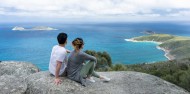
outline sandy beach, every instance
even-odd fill
[[[162,42],[150,41],[139,41],[133,39],[133,38],[131,39],[125,39],[125,41],[136,42],[149,42],[158,44],[162,44]]]
[[[170,50],[168,50],[159,46],[157,46],[157,49],[163,50],[165,53],[165,55],[164,55],[168,60],[172,60],[176,58],[170,54]]]
[[[162,50],[166,53],[165,54],[164,56],[169,60],[172,60],[176,58],[170,54],[170,50],[163,48],[159,46],[155,47],[160,50]],[[162,42],[150,41],[139,41],[133,39],[133,38],[131,39],[125,39],[125,41],[136,42],[148,42],[155,43],[159,45],[160,44],[162,44]]]

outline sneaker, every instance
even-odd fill
[[[93,83],[96,81],[91,77],[89,78],[87,78],[87,80]]]
[[[106,82],[109,82],[111,79],[105,76],[104,75],[102,80]]]

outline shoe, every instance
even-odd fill
[[[105,76],[104,75],[102,80],[106,82],[109,82],[111,79]]]
[[[96,81],[91,77],[89,78],[87,78],[87,80],[93,83]]]

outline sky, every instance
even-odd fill
[[[84,21],[105,21],[103,22],[112,21],[189,21],[190,19],[190,0],[0,0],[0,22],[23,22],[34,21],[44,22],[48,21],[63,22]]]

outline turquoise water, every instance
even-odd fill
[[[85,46],[84,50],[89,49],[87,50],[106,51],[111,55],[113,63],[134,64],[138,63],[163,61],[168,59],[164,56],[164,52],[156,48],[157,44],[153,43],[146,43],[144,42],[140,43],[136,43],[125,41],[125,39],[145,35],[140,32],[146,30],[150,30],[154,31],[158,33],[165,33],[177,35],[188,36],[190,35],[190,24],[188,23],[183,24],[167,22],[160,23],[102,23],[80,24],[74,24],[52,23],[0,23],[0,61],[10,60],[19,61],[24,61],[31,62],[36,65],[42,70],[47,70],[51,51],[52,47],[57,44],[56,37],[59,32],[64,32],[69,35],[68,39],[68,43],[66,47],[70,50],[72,50],[71,43],[72,40],[77,37],[82,37],[85,42]],[[20,26],[28,28],[31,28],[35,26],[49,26],[60,30],[54,31],[14,31],[10,30],[15,26]]]

